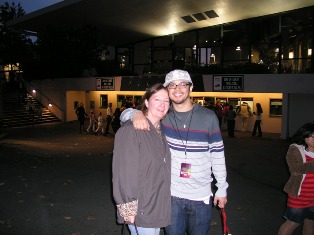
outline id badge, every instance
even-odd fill
[[[191,164],[187,163],[181,163],[180,177],[186,178],[190,178],[191,174]]]

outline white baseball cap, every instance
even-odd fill
[[[189,74],[187,71],[177,69],[170,72],[166,75],[165,82],[163,85],[165,87],[166,87],[172,82],[176,80],[182,80],[193,84],[193,83]]]

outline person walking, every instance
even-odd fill
[[[98,118],[97,119],[98,123],[96,131],[94,132],[96,136],[97,135],[99,130],[101,129],[102,134],[106,133],[105,132],[104,119],[103,115],[102,117],[102,112],[99,112]]]
[[[166,227],[166,235],[182,235],[186,234],[193,235],[206,235],[210,229],[212,216],[212,203],[220,208],[224,208],[227,202],[227,192],[228,184],[226,180],[227,175],[225,162],[224,147],[218,120],[215,112],[190,101],[190,94],[193,88],[193,83],[188,72],[183,70],[174,70],[166,75],[164,86],[167,87],[172,106],[170,108],[168,113],[161,123],[161,130],[165,134],[171,153],[171,224]],[[147,130],[149,126],[142,113],[131,109],[127,109],[121,115],[121,121],[124,122],[133,117],[133,124],[136,129]],[[217,189],[214,196],[212,190],[213,175],[215,176]]]
[[[32,98],[30,98],[27,103],[26,106],[26,110],[28,111],[29,115],[29,120],[34,120],[34,116],[36,108],[35,107],[34,102],[33,104]]]
[[[84,125],[86,117],[88,116],[85,111],[84,105],[82,102],[79,107],[75,111],[79,121],[79,127],[80,125],[79,131],[80,133],[85,132],[85,128]]]
[[[222,128],[223,114],[224,108],[222,104],[221,103],[220,99],[217,99],[215,107],[215,112],[217,116],[219,123],[220,130]]]
[[[168,93],[165,87],[160,83],[149,88],[144,95],[141,103],[138,107],[143,113],[150,126],[150,131],[141,131],[134,128],[131,120],[118,130],[115,136],[112,168],[113,196],[117,206],[117,211],[118,223],[127,223],[132,235],[136,235],[136,229],[140,235],[159,235],[161,228],[170,224],[170,208],[171,204],[170,185],[170,174],[171,154],[164,135],[160,130],[160,122],[168,111],[170,103]]]
[[[113,114],[112,109],[112,103],[109,103],[108,108],[107,106],[107,111],[106,122],[105,135],[109,135],[109,130],[112,119]]]
[[[306,123],[297,130],[292,139],[292,143],[287,151],[286,158],[291,176],[284,187],[284,191],[288,194],[287,206],[284,215],[285,221],[281,226],[277,235],[291,235],[298,226],[303,224],[302,235],[314,235],[314,186],[313,188],[314,180],[314,123]]]
[[[246,132],[247,131],[248,121],[249,118],[252,114],[251,109],[248,105],[247,102],[243,102],[239,108],[238,110],[238,114],[242,115],[241,116],[242,126],[242,132]]]
[[[90,132],[91,128],[94,134],[94,131],[95,133],[97,121],[95,112],[92,110],[90,112],[89,119],[89,123],[90,121],[88,128],[87,127],[87,132]]]
[[[257,112],[253,112],[254,115],[256,115],[256,118],[252,134],[252,136],[256,136],[256,132],[258,129],[258,137],[262,137],[262,131],[261,127],[262,117],[263,110],[260,103],[258,103],[256,104]]]
[[[116,108],[114,113],[113,115],[113,119],[111,123],[112,129],[115,134],[121,126],[120,123],[120,118],[121,112],[120,108]]]
[[[234,110],[233,105],[230,105],[228,110],[226,114],[227,123],[228,137],[233,138],[235,138],[234,132],[235,128],[235,124],[236,112]]]

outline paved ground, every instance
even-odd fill
[[[70,122],[29,127],[7,129],[5,137],[0,142],[0,234],[33,235],[49,234],[58,235],[119,235],[122,227],[115,223],[115,208],[111,194],[111,165],[114,136],[105,137],[100,135],[96,136],[91,134],[78,134],[78,122]],[[285,206],[286,195],[281,190],[288,177],[288,174],[284,157],[289,143],[279,139],[278,135],[266,133],[263,138],[251,137],[249,133],[236,133],[238,138],[230,140],[223,132],[228,172],[228,181],[230,185],[227,210],[229,227],[233,235],[276,235],[280,225],[283,221],[282,216]],[[210,235],[221,235],[221,224],[219,214],[215,209]],[[302,234],[298,230],[294,235]]]

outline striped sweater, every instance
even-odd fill
[[[226,191],[228,184],[226,181],[226,171],[224,151],[224,147],[217,118],[214,112],[199,105],[195,104],[191,113],[187,112],[184,113],[176,112],[171,108],[168,114],[162,122],[162,130],[166,137],[171,151],[171,195],[177,197],[193,200],[204,198],[212,194],[211,187],[211,182],[213,181],[212,172],[217,182],[217,189],[216,196],[222,197],[227,195]],[[181,163],[187,163],[191,165],[189,178],[180,177]]]

